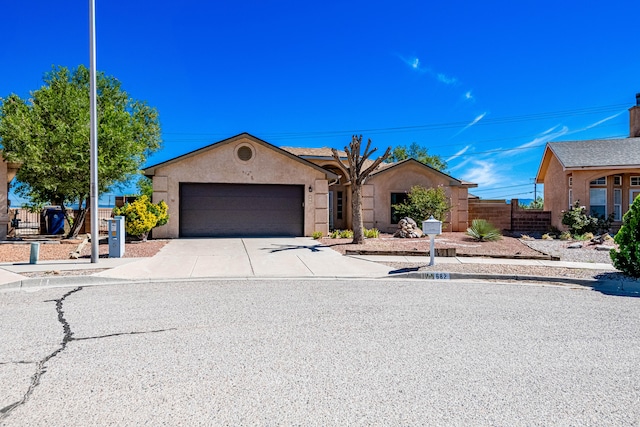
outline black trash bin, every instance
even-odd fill
[[[47,209],[46,213],[48,226],[48,234],[52,235],[63,234],[64,232],[64,216],[61,209],[51,208],[52,209]]]

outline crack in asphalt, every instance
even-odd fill
[[[36,371],[32,378],[28,389],[20,400],[17,401],[0,409],[0,421],[6,418],[14,410],[25,403],[32,394],[35,389],[40,383],[40,379],[46,371],[46,363],[65,349],[68,343],[72,339],[73,333],[69,325],[64,316],[63,305],[64,300],[69,296],[83,289],[83,287],[78,287],[64,294],[60,299],[54,300],[49,300],[44,302],[55,302],[58,315],[58,321],[62,324],[64,333],[63,339],[58,348],[54,351],[36,363]]]
[[[79,287],[64,294],[60,299],[50,300],[44,302],[55,302],[59,321],[63,328],[64,335],[59,347],[50,354],[38,362],[28,361],[0,362],[0,365],[11,364],[36,364],[36,373],[32,376],[30,386],[21,399],[0,409],[0,422],[8,417],[11,412],[18,407],[25,404],[35,389],[40,383],[40,379],[46,371],[46,364],[52,359],[65,350],[68,343],[72,341],[81,341],[121,336],[164,332],[172,330],[177,330],[177,328],[162,329],[147,331],[138,331],[108,334],[99,336],[74,338],[70,325],[64,316],[63,305],[64,300],[69,296],[83,289],[83,287]]]

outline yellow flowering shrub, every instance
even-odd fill
[[[154,227],[167,224],[169,217],[168,212],[168,206],[163,200],[157,204],[152,203],[146,195],[138,197],[133,203],[126,203],[120,208],[114,208],[113,213],[125,217],[125,231],[130,235],[138,237],[142,240],[146,240],[148,234]]]

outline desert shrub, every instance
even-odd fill
[[[500,231],[494,227],[491,223],[483,219],[474,219],[472,222],[472,226],[467,229],[466,234],[478,241],[494,241],[498,240],[502,237]]]
[[[312,238],[318,240],[316,239],[321,239],[319,238],[323,237],[323,232],[319,231],[316,231],[312,233]]]
[[[619,246],[619,250],[611,249],[610,254],[614,266],[619,270],[631,277],[640,277],[640,197],[637,197],[634,201],[629,210],[623,217],[623,223],[621,228],[616,235],[614,240]]]
[[[554,240],[554,236],[551,234],[547,233],[545,234],[544,234],[540,237],[544,240]]]
[[[125,203],[121,208],[115,207],[113,211],[114,216],[124,216],[125,220],[125,230],[129,235],[137,237],[142,240],[146,240],[149,232],[154,228],[158,226],[164,225],[168,222],[169,216],[167,212],[168,208],[167,204],[162,200],[157,204],[152,203],[146,195],[138,197],[133,203]]]
[[[364,232],[364,236],[367,238],[378,238],[379,236],[379,230],[375,228],[371,228],[373,229],[365,229]]]
[[[563,211],[561,221],[565,225],[569,228],[569,232],[573,235],[580,235],[588,232],[601,234],[606,233],[610,230],[614,217],[613,213],[607,217],[599,215],[588,215],[586,207],[580,205],[579,201],[576,201],[573,207],[567,211]]]
[[[448,212],[450,211],[452,207],[443,187],[430,188],[428,189],[418,185],[411,188],[406,201],[402,203],[391,205],[399,217],[409,217],[415,220],[416,224],[420,224],[431,216],[440,221],[444,221]]]
[[[559,237],[560,240],[564,240],[565,241],[570,239],[571,237],[571,236],[570,232],[566,231],[564,232],[562,232]]]
[[[352,230],[343,230],[341,231],[340,232],[340,238],[353,238],[354,236],[354,234]]]

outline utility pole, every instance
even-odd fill
[[[91,228],[91,263],[97,263],[99,259],[99,224],[98,201],[98,166],[97,162],[98,156],[97,125],[97,102],[96,67],[96,48],[95,25],[95,0],[89,0],[90,46],[90,150],[90,198]]]

